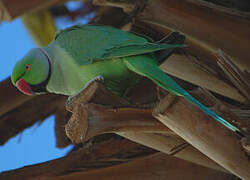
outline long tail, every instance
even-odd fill
[[[236,127],[232,125],[221,117],[216,114],[208,108],[203,105],[197,100],[193,97],[187,92],[186,92],[183,97],[191,103],[193,104],[203,111],[203,112],[212,117],[220,123],[227,127],[228,128],[233,131],[237,131],[240,132],[240,130]]]
[[[145,76],[152,80],[153,81],[159,86],[168,91],[179,96],[182,96],[191,103],[198,107],[199,108],[205,113],[209,115],[222,124],[231,130],[240,134],[241,134],[241,131],[236,127],[232,125],[221,117],[216,114],[208,108],[203,105],[198,101],[194,98],[186,91],[167,75],[162,71],[160,69],[155,62],[155,60],[147,56],[133,56],[124,60],[129,70],[130,70],[140,75]]]

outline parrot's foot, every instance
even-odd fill
[[[82,92],[94,82],[97,81],[103,83],[104,81],[104,77],[100,75],[97,76],[85,84],[85,85],[76,95],[72,96],[71,96],[67,99],[69,100],[77,96]]]
[[[104,81],[104,77],[100,75],[98,76],[97,76],[91,80],[87,83],[85,85],[79,92],[72,96],[69,96],[67,100],[66,105],[67,107],[67,104],[71,104],[69,103],[75,100],[73,99],[76,99],[81,96],[82,93],[85,93],[86,89],[92,84],[97,81],[103,83]]]
[[[91,80],[85,85],[83,89],[87,87],[92,83],[95,81],[97,81],[103,83],[104,81],[104,77],[100,75],[96,76],[95,78]]]
[[[97,81],[101,83],[105,82],[104,81],[104,77],[100,75],[97,76],[85,84],[85,86],[75,95],[73,97],[77,96],[77,95],[83,91],[85,91],[83,90],[90,86],[93,82]]]

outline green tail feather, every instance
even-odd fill
[[[190,95],[190,94],[186,92],[183,97],[191,103],[193,104],[203,111],[203,112],[212,117],[220,123],[227,127],[228,128],[233,131],[241,131],[238,128],[232,125],[225,120],[221,117],[216,114],[208,108],[203,105],[197,100]]]
[[[205,113],[213,118],[231,130],[236,132],[236,131],[240,133],[240,130],[234,126],[229,123],[225,120],[203,105],[198,101],[194,98],[186,91],[167,75],[162,71],[161,71],[152,58],[145,56],[136,56],[132,57],[126,58],[125,62],[127,66],[130,70],[135,72],[140,75],[145,76],[152,80],[153,81],[159,86],[168,91],[179,96],[183,96],[186,100],[193,104],[200,109]]]

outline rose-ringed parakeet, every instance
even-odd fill
[[[126,32],[112,27],[95,25],[77,25],[58,32],[55,37],[54,41],[44,48],[35,48],[29,51],[21,60],[16,63],[11,76],[12,82],[20,91],[28,95],[37,94],[45,92],[60,94],[71,96],[76,94],[89,82],[98,78],[103,78],[105,86],[117,95],[122,95],[126,89],[136,84],[141,76],[145,76],[162,88],[172,93],[183,97],[222,124],[233,131],[239,131],[238,129],[206,107],[201,104],[167,75],[158,67],[158,63],[154,55],[154,52],[165,49],[171,49],[183,46],[182,44],[151,43],[146,39],[129,32]]]

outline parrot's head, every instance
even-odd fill
[[[18,61],[14,67],[13,72],[12,70],[11,80],[14,86],[15,86],[23,93],[29,95],[40,94],[46,92],[46,86],[48,82],[50,75],[51,67],[50,60],[46,52],[43,50],[39,48],[34,48],[29,51],[22,59]]]

